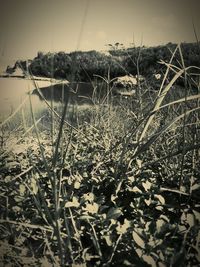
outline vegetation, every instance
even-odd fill
[[[14,131],[9,129],[11,123],[9,119],[1,123],[1,192],[0,196],[1,214],[0,225],[1,237],[0,246],[1,256],[0,260],[6,266],[132,266],[140,267],[149,266],[157,267],[200,266],[200,208],[199,204],[200,176],[200,119],[199,84],[195,82],[199,72],[198,66],[187,66],[180,46],[175,46],[169,61],[162,61],[164,76],[157,91],[153,90],[146,82],[139,84],[136,89],[136,97],[119,99],[118,104],[113,102],[111,77],[112,67],[107,69],[108,76],[97,77],[106,83],[108,93],[99,104],[93,99],[94,105],[85,111],[75,106],[71,107],[66,103],[61,104],[60,110],[56,111],[46,102],[49,111],[45,116],[45,122],[40,118],[36,120],[29,95],[32,122],[29,126],[22,116],[22,124]],[[42,71],[46,63],[45,72],[50,72],[47,55],[39,54],[30,67]],[[89,54],[83,53],[85,66],[90,66],[87,73],[91,77],[97,65],[85,60]],[[185,86],[180,89],[175,83],[180,79]],[[70,62],[71,55],[59,54]],[[143,65],[137,65],[137,71],[142,74]],[[100,66],[104,66],[101,57],[98,53]],[[73,75],[85,76],[80,70]],[[126,57],[120,64],[126,61],[128,68],[130,63]],[[193,83],[199,92],[193,92]],[[66,69],[71,66],[66,64]],[[91,51],[92,56],[96,53]]]
[[[138,63],[140,66],[140,73],[146,77],[149,77],[158,72],[163,74],[165,70],[164,65],[161,69],[159,62],[162,60],[166,62],[170,60],[172,52],[177,45],[170,43],[166,45],[162,45],[155,47],[132,47],[126,48],[118,43],[114,45],[109,45],[109,55],[104,54],[96,51],[91,51],[85,52],[79,51],[68,53],[63,52],[53,53],[46,53],[38,52],[38,55],[30,63],[29,70],[33,75],[40,76],[67,79],[71,81],[72,74],[73,72],[73,78],[77,81],[81,81],[85,82],[93,80],[94,78],[93,74],[104,76],[106,76],[109,68],[110,68],[110,74],[111,78],[128,74],[136,75],[138,72]],[[200,52],[198,44],[194,43],[181,43],[182,54],[184,59],[185,66],[196,66],[200,67]],[[20,61],[16,62],[24,69],[27,69],[26,61]],[[173,59],[173,64],[177,65],[181,60],[180,56]]]

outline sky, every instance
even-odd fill
[[[54,52],[61,51],[68,52],[78,50],[104,50],[108,49],[108,44],[122,43],[127,47],[133,43],[137,46],[142,45],[151,46],[173,42],[177,43],[182,42],[196,42],[193,25],[194,24],[198,38],[200,39],[200,18],[199,14],[200,6],[200,0],[0,0],[0,67],[4,66],[18,59],[31,59],[35,57],[38,51],[47,52]]]

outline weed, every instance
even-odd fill
[[[197,71],[197,67],[185,67],[181,49],[177,45],[169,63],[162,62],[167,68],[159,90],[151,92],[147,82],[139,85],[139,99],[132,97],[115,102],[112,93],[113,88],[109,73],[107,78],[97,76],[107,85],[107,94],[99,100],[94,94],[92,98],[93,106],[85,110],[70,106],[67,100],[61,107],[61,114],[56,111],[54,106],[45,101],[50,113],[50,127],[40,127],[41,119],[36,120],[31,101],[31,95],[29,95],[31,114],[33,125],[28,127],[23,115],[23,127],[13,135],[17,136],[13,141],[11,133],[6,136],[5,126],[14,115],[1,123],[2,138],[1,175],[1,192],[0,196],[1,214],[1,240],[0,244],[1,260],[5,265],[10,263],[14,266],[179,266],[199,266],[199,228],[200,214],[199,210],[200,162],[199,118],[200,118],[199,94],[192,94],[190,88],[190,75],[187,70]],[[180,90],[174,83],[179,79],[185,79],[184,93],[180,95],[176,90]],[[180,57],[182,68],[171,63],[178,52]],[[167,78],[170,71],[175,75],[168,83]],[[40,89],[36,88],[43,98]]]

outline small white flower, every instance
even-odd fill
[[[90,193],[84,194],[83,197],[85,201],[93,202],[94,200],[94,195],[91,191]]]
[[[81,182],[76,181],[74,184],[74,188],[77,189],[79,189],[81,184],[79,183]]]
[[[84,210],[92,214],[96,214],[98,212],[99,206],[97,203],[92,203],[94,204],[87,203],[85,208],[84,206],[83,209]]]

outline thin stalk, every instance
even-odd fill
[[[68,152],[72,138],[73,129],[71,128],[70,136],[66,146],[65,152],[64,150],[62,160],[61,166],[63,167],[65,163],[66,156]]]
[[[50,167],[49,169],[47,161],[45,157],[43,148],[41,144],[38,130],[35,119],[33,109],[31,98],[30,92],[29,94],[29,98],[30,106],[31,114],[33,121],[34,127],[36,134],[36,136],[39,146],[43,161],[45,168],[48,174],[48,176],[50,179],[51,181],[51,176]]]
[[[83,250],[83,247],[81,241],[79,232],[76,226],[76,222],[75,221],[72,213],[71,208],[68,208],[72,224],[73,227],[75,232],[75,237],[74,237],[79,243],[81,250]]]
[[[26,96],[22,103],[18,106],[14,112],[5,120],[1,123],[0,122],[0,127],[2,127],[16,115],[14,114],[18,114],[17,113],[23,106],[26,102],[28,100],[29,96]]]
[[[35,229],[40,229],[42,231],[49,232],[53,232],[53,229],[49,226],[44,227],[44,226],[37,225],[26,223],[24,223],[16,221],[1,219],[0,218],[0,223],[7,223],[21,226],[26,228]]]
[[[58,213],[56,210],[55,215],[55,223],[56,221],[55,229],[55,233],[57,238],[58,244],[59,254],[60,256],[61,266],[64,266],[64,253],[62,243],[63,243],[61,235],[60,227],[59,222]]]
[[[70,255],[72,259],[73,262],[73,253],[71,239],[71,231],[70,233],[68,218],[67,219],[66,215],[64,211],[64,218],[65,226],[67,234],[67,239],[66,244],[67,248],[69,251]]]
[[[25,116],[23,107],[21,110],[22,117],[22,121],[24,132],[26,132],[27,128]]]
[[[51,223],[53,224],[55,232],[56,237],[57,237],[59,253],[61,262],[61,266],[63,266],[64,262],[64,258],[62,245],[62,241],[60,229],[59,220],[59,215],[57,198],[57,194],[56,177],[54,172],[53,171],[53,175],[52,188],[54,197],[55,213],[55,226],[54,224],[52,219],[51,219]],[[39,135],[36,124],[35,123],[35,119],[34,117],[31,99],[31,97],[29,93],[30,101],[31,112],[34,123],[36,134],[38,141],[44,164],[49,176],[49,177],[51,181],[51,173],[48,167],[46,159],[44,155],[42,147],[40,142]],[[50,218],[52,218],[51,217],[50,213],[42,192],[41,191],[41,196],[43,201],[45,210]],[[40,189],[39,185],[38,188],[39,189]]]
[[[53,112],[61,121],[62,117],[54,110],[52,110],[50,105],[45,98],[41,92],[41,91],[38,87],[34,80],[32,79],[33,82],[37,91],[42,99],[43,99],[45,103],[52,113]],[[81,131],[75,127],[71,125],[68,121],[64,120],[64,123],[75,131],[86,138],[87,139],[89,140],[87,141],[93,141],[86,135],[88,134],[85,134]],[[1,127],[1,123],[0,125]]]
[[[46,202],[46,199],[42,190],[38,182],[37,181],[38,192],[41,199],[42,205],[39,203],[41,202],[39,202],[34,194],[33,195],[35,203],[40,212],[41,214],[42,212],[42,217],[45,218],[45,222],[46,221],[50,224],[55,228],[55,225],[50,211]],[[44,207],[44,215],[42,211],[42,210],[42,206]]]
[[[114,247],[110,258],[108,262],[106,263],[111,263],[117,248],[120,241],[122,237],[122,234],[120,234],[116,242]]]
[[[153,161],[148,162],[143,164],[143,167],[151,166],[163,160],[170,159],[183,153],[183,149],[180,149],[163,157],[157,159]],[[200,143],[199,143],[185,147],[185,153],[192,151],[193,151],[200,148]],[[133,171],[129,172],[126,173],[129,174]]]
[[[180,45],[179,46],[179,52],[181,59],[182,66],[184,71],[184,78],[185,76],[184,82],[185,86],[185,90],[184,92],[185,94],[184,99],[185,97],[184,106],[184,115],[183,120],[182,135],[183,151],[181,161],[180,175],[179,188],[181,188],[183,184],[183,170],[185,159],[185,145],[186,147],[185,141],[186,133],[186,129],[185,124],[186,126],[186,121],[187,103],[187,74],[184,61],[183,56]]]
[[[140,70],[139,66],[141,54],[141,47],[140,45],[138,56],[136,61],[137,75],[137,85],[136,92],[136,96],[139,102],[139,114],[142,114],[142,105],[141,92],[140,79],[139,81],[140,74]]]
[[[54,88],[52,83],[53,75],[53,62],[54,58],[52,53],[51,62],[51,100],[50,104],[51,108],[51,134],[52,150],[52,156],[54,153],[54,134],[55,130],[54,121],[54,113],[52,112],[54,109]]]
[[[200,110],[200,107],[199,107],[189,110],[182,114],[178,116],[173,120],[162,128],[159,132],[153,134],[145,144],[140,146],[139,148],[138,146],[136,151],[135,149],[134,157],[135,157],[141,153],[147,150],[151,144],[152,144],[165,132],[174,124],[179,120],[184,118],[184,116],[186,116],[195,111]]]
[[[87,220],[92,229],[93,235],[92,237],[91,235],[94,244],[98,253],[100,257],[101,258],[102,258],[102,254],[100,246],[96,232],[96,231],[93,224],[88,220],[90,219]]]
[[[60,267],[60,265],[53,253],[48,240],[48,237],[46,237],[44,242],[45,242],[46,245],[48,249],[50,255],[55,265],[55,267]]]
[[[62,136],[64,123],[67,110],[68,102],[69,101],[66,101],[64,107],[62,115],[61,120],[59,127],[59,131],[58,136],[56,141],[56,145],[54,154],[53,159],[53,165],[54,169],[56,167],[56,163],[58,156],[58,152]]]
[[[197,68],[193,66],[191,66],[184,69],[182,69],[178,72],[176,74],[166,87],[164,89],[162,92],[162,93],[157,100],[153,109],[148,119],[142,132],[140,136],[139,141],[143,141],[142,140],[145,136],[150,125],[155,116],[155,111],[159,109],[165,97],[168,92],[172,87],[172,86],[181,75],[186,71],[192,68]]]
[[[160,87],[158,94],[159,97],[162,91],[166,80],[169,73],[170,68],[168,67],[166,70],[165,74]],[[178,45],[177,45],[170,59],[168,66],[170,66],[178,49]]]
[[[26,132],[22,134],[22,137],[17,140],[13,145],[13,147],[19,143],[23,138],[26,134],[28,134],[33,128],[34,130],[34,125],[32,125],[29,129],[28,128]],[[4,152],[3,152],[1,156],[3,157],[6,153],[9,153],[12,149],[12,147],[10,147]],[[38,119],[35,124],[37,125],[41,120],[43,117],[39,119]]]

